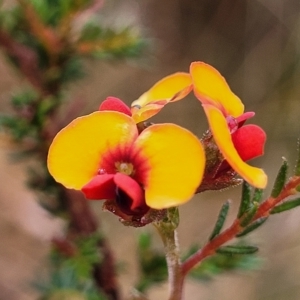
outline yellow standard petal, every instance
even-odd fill
[[[233,93],[224,78],[216,69],[209,65],[202,62],[193,62],[190,67],[190,73],[192,77],[194,87],[194,91],[197,98],[204,104],[209,104],[213,105],[221,110],[225,116],[230,115],[234,117],[240,116],[244,110],[244,106],[240,99]]]
[[[157,124],[149,127],[141,133],[136,142],[135,146],[138,153],[147,158],[150,168],[146,173],[143,182],[145,190],[145,196],[147,205],[156,209],[161,209],[179,205],[184,203],[191,199],[201,182],[205,165],[205,155],[202,145],[196,136],[187,130],[174,124]]]
[[[66,186],[67,188],[80,189],[87,183],[97,174],[103,155],[119,147],[121,149],[131,145],[138,135],[135,123],[132,118],[122,113],[109,111],[98,111],[86,116],[80,117],[74,120],[57,134],[50,147],[48,155],[48,168],[51,175],[59,182]]]
[[[175,101],[179,100],[183,98],[191,91],[192,87],[192,83],[191,76],[187,73],[182,72],[178,72],[165,77],[159,81],[151,88],[131,104],[132,108],[136,107],[141,108],[150,103],[155,102],[161,100],[166,100],[165,104],[171,101]]]
[[[253,167],[244,162],[240,157],[232,141],[230,132],[225,118],[220,110],[211,105],[204,105],[204,109],[207,116],[209,122],[210,128],[214,137],[215,141],[224,157],[235,171],[250,184],[258,188],[265,188],[267,183],[267,176],[263,170],[259,168]]]

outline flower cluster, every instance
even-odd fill
[[[252,185],[263,189],[267,183],[267,177],[262,169],[248,165],[245,161],[263,154],[263,149],[266,137],[264,131],[256,125],[243,125],[247,120],[254,116],[253,112],[244,112],[244,106],[241,101],[230,89],[225,80],[218,71],[211,66],[200,62],[191,63],[190,73],[178,72],[162,79],[139,98],[133,102],[130,108],[118,98],[109,97],[100,105],[99,110],[89,115],[77,118],[58,133],[51,145],[48,157],[48,168],[54,179],[68,188],[81,190],[88,200],[105,200],[105,207],[135,226],[143,226],[157,217],[163,217],[162,211],[166,208],[180,205],[190,200],[195,193],[209,189],[219,189],[236,183],[236,173]],[[174,124],[153,124],[149,125],[144,122],[157,113],[168,103],[180,100],[186,96],[192,91],[201,102],[208,120],[210,130],[201,141],[189,131]]]

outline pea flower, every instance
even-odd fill
[[[244,113],[244,106],[240,99],[232,92],[224,78],[216,69],[209,65],[202,62],[193,62],[190,67],[190,73],[192,78],[194,91],[195,95],[201,102],[207,117],[212,134],[217,145],[227,163],[250,184],[258,188],[265,188],[267,181],[267,176],[262,169],[248,165],[245,161],[260,155],[263,153],[263,147],[265,140],[265,133],[259,126],[253,125],[244,125],[245,121],[253,116],[254,112],[248,112]]]
[[[48,157],[48,168],[50,173],[56,181],[69,188],[82,191],[88,200],[106,200],[106,204],[114,203],[114,208],[118,208],[122,215],[133,216],[140,219],[151,209],[159,210],[182,204],[189,200],[194,194],[201,181],[205,164],[205,156],[203,148],[197,137],[187,130],[174,124],[156,124],[148,127],[139,133],[136,124],[126,106],[114,98],[102,105],[101,110],[78,118],[74,120],[57,134],[50,147]]]
[[[159,112],[166,104],[180,100],[189,94],[192,89],[192,81],[190,75],[187,73],[182,72],[178,72],[165,77],[152,86],[151,88],[131,104],[131,109],[133,118],[137,124],[148,119]]]

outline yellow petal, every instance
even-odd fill
[[[211,105],[204,105],[204,109],[207,116],[209,122],[210,128],[214,137],[215,141],[224,157],[233,169],[243,178],[250,184],[258,188],[265,188],[267,183],[267,176],[262,169],[250,166],[241,159],[232,141],[230,132],[228,127],[227,122],[221,111]]]
[[[225,116],[230,115],[234,117],[240,116],[244,110],[244,106],[240,99],[233,93],[224,78],[216,69],[209,65],[202,62],[193,62],[190,67],[190,73],[192,77],[194,87],[194,91],[197,98],[204,104],[209,104],[213,105],[221,110]]]
[[[187,73],[182,72],[178,72],[165,77],[159,81],[151,88],[131,104],[131,108],[136,106],[141,108],[150,103],[155,102],[161,100],[166,100],[166,103],[171,101],[175,101],[179,100],[183,98],[191,91],[192,87],[192,83],[190,75]]]
[[[162,209],[182,204],[191,199],[201,182],[205,164],[205,155],[202,145],[196,136],[187,130],[174,124],[157,124],[149,127],[142,132],[136,141],[135,146],[139,154],[147,158],[147,162],[151,167],[148,171],[143,183],[145,188],[145,195],[147,206],[157,209]]]
[[[136,108],[132,108],[132,116],[135,122],[138,123],[142,122],[150,118],[158,113],[164,106],[165,105],[157,104],[149,104],[140,109]]]
[[[131,145],[138,135],[135,123],[132,118],[122,113],[109,111],[98,111],[86,116],[80,117],[74,120],[57,134],[50,147],[48,155],[48,166],[50,174],[59,182],[69,188],[80,189],[92,179],[97,174],[103,155],[117,147],[123,148]]]

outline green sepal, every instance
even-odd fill
[[[295,174],[296,176],[300,176],[300,139],[298,139],[298,147],[297,152],[298,150],[298,154],[295,170]]]
[[[241,254],[252,254],[258,251],[258,247],[252,246],[238,246],[231,245],[227,246],[221,247],[216,250],[217,253],[228,255]]]
[[[252,201],[256,203],[260,203],[262,201],[263,197],[263,191],[265,190],[261,189],[255,188],[253,195],[253,197]]]
[[[244,236],[249,233],[253,231],[262,225],[268,218],[269,217],[262,217],[258,219],[253,222],[249,225],[240,233],[236,235],[236,237],[240,237]]]
[[[242,196],[240,205],[238,214],[238,218],[239,218],[248,210],[250,206],[251,192],[251,188],[249,184],[245,181],[243,182],[242,191]]]
[[[178,227],[180,220],[178,207],[172,207],[168,209],[167,208],[167,213],[165,217],[160,221],[156,223],[156,226],[160,229],[158,230],[162,230],[166,233],[167,232],[171,232],[175,230]]]
[[[240,225],[243,227],[247,226],[250,223],[254,216],[259,206],[259,204],[257,203],[253,203],[249,209],[244,213],[240,220]]]
[[[278,196],[282,190],[285,184],[287,177],[288,168],[288,164],[285,158],[283,158],[283,162],[281,166],[277,176],[272,190],[271,197],[275,198],[278,197]]]
[[[294,208],[300,205],[300,198],[298,198],[293,200],[285,202],[273,208],[270,212],[272,214],[280,213]]]
[[[218,216],[217,221],[211,235],[210,236],[209,240],[211,240],[217,236],[219,234],[222,229],[226,219],[230,206],[230,201],[226,201],[223,205],[220,211]]]

